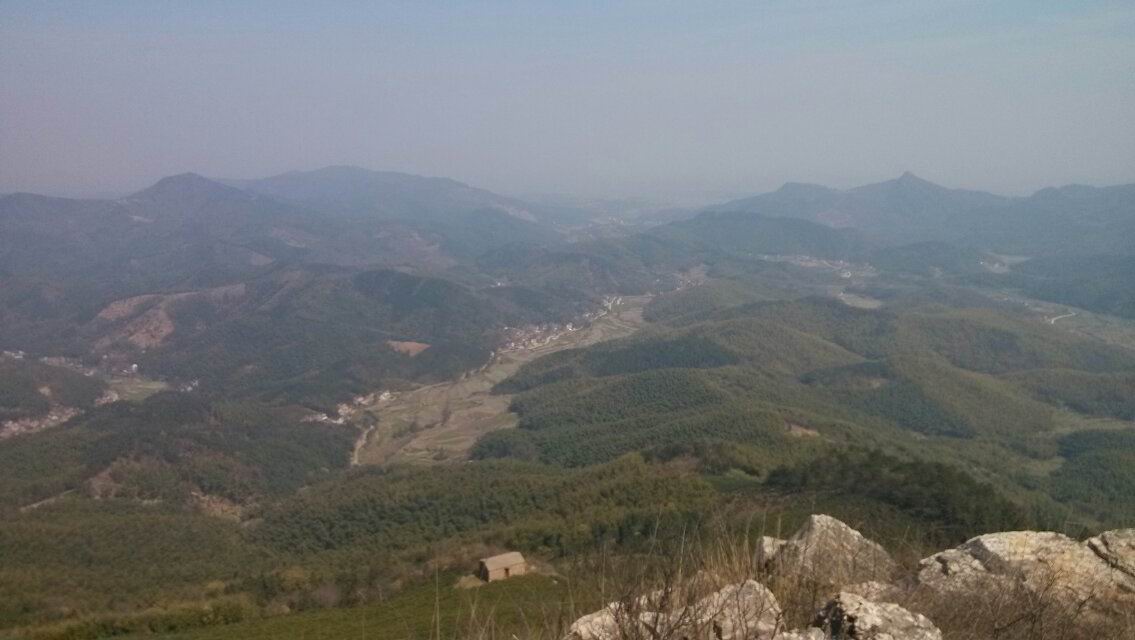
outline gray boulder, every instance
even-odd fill
[[[685,632],[679,637],[710,640],[763,640],[773,638],[780,626],[781,610],[774,595],[765,587],[754,580],[748,580],[740,584],[731,585],[701,600],[680,612],[676,612],[671,618],[675,627]]]
[[[1128,529],[1108,531],[1086,541],[1088,547],[1111,567],[1129,577],[1135,579],[1135,528]]]
[[[651,605],[657,598],[640,598],[631,605],[612,603],[603,609],[580,618],[571,625],[565,640],[622,640],[630,638],[679,637],[691,640],[771,640],[779,629],[781,610],[774,595],[761,584],[752,579],[742,583],[730,585],[688,606],[671,611],[653,611]]]
[[[888,582],[897,565],[883,548],[843,522],[826,515],[813,515],[794,535],[784,542],[766,564],[766,570],[775,576],[804,580],[832,594],[847,585],[870,581]]]
[[[775,640],[942,640],[942,633],[930,620],[920,614],[911,612],[896,604],[875,602],[852,593],[842,592],[822,609],[810,628],[785,632],[776,636]]]
[[[658,593],[642,596],[630,602],[612,602],[600,610],[578,618],[570,627],[564,640],[616,640],[645,637],[649,630],[658,626],[665,616],[656,612],[656,600],[660,597]]]
[[[943,592],[978,594],[1004,594],[1018,590],[1036,600],[1044,600],[1063,610],[1063,615],[1110,618],[1135,612],[1135,576],[1128,572],[1135,557],[1132,553],[1134,531],[1109,531],[1082,544],[1059,533],[1027,531],[995,533],[976,537],[956,548],[935,554],[921,561],[917,580],[922,585]]]
[[[626,618],[623,608],[617,603],[612,603],[600,610],[581,617],[572,623],[564,640],[613,640],[620,637],[620,622]]]
[[[855,640],[942,640],[942,633],[930,620],[920,614],[911,612],[896,604],[874,602],[850,593],[841,593],[820,612],[814,626],[824,630],[827,638]]]
[[[806,629],[788,631],[776,636],[774,640],[829,640],[829,636],[822,630],[818,628],[811,627]]]
[[[893,584],[876,581],[868,581],[851,585],[844,587],[843,592],[856,595],[871,601],[880,602],[895,602],[901,600],[904,596],[904,592],[902,588]]]
[[[755,555],[758,566],[765,566],[777,555],[786,543],[785,540],[769,536],[762,536],[759,540]]]

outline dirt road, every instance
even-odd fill
[[[518,418],[508,410],[512,396],[491,394],[493,386],[514,373],[524,364],[549,353],[630,335],[643,326],[642,311],[650,297],[623,297],[607,314],[593,321],[589,326],[558,336],[543,346],[499,353],[490,363],[453,381],[425,386],[384,399],[379,396],[372,403],[361,408],[357,419],[368,432],[352,457],[355,464],[383,464],[395,462],[434,463],[464,459],[469,449],[480,436],[491,431],[515,426]]]

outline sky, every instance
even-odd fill
[[[789,180],[843,187],[892,178],[908,170],[940,184],[1014,194],[1066,183],[1107,184],[1135,182],[1135,2],[1018,0],[830,0],[582,2],[474,2],[104,1],[0,0],[0,192],[25,191],[64,195],[120,194],[141,188],[163,176],[189,171],[217,177],[248,178],[339,164],[453,178],[499,192],[645,198],[665,202],[724,199],[774,189]]]

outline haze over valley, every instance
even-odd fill
[[[205,5],[13,3],[0,10],[0,639],[81,640],[107,637],[548,640],[914,638],[931,640],[1129,638],[1135,627],[1135,159],[1132,11],[1120,5],[884,3],[688,7],[396,6]]]

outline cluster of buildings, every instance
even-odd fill
[[[30,417],[0,422],[0,440],[21,434],[34,432],[50,428],[64,423],[81,413],[79,409],[63,406],[55,406],[45,415],[38,417]]]
[[[388,390],[384,390],[354,397],[351,401],[338,404],[336,408],[336,417],[332,418],[327,413],[316,413],[304,418],[303,421],[310,422],[317,422],[340,425],[344,424],[354,418],[364,407],[387,402],[395,398],[397,394]]]
[[[589,324],[605,316],[623,301],[622,296],[605,296],[599,309],[582,313],[580,323],[570,322],[565,324],[549,323],[519,327],[504,327],[506,337],[499,351],[504,352],[516,351],[543,347],[566,334],[580,330]]]
[[[532,325],[514,328],[505,327],[506,335],[505,343],[500,347],[500,352],[517,351],[542,347],[557,339],[566,333],[578,330],[574,323],[568,323],[564,325],[549,323],[551,324]]]

